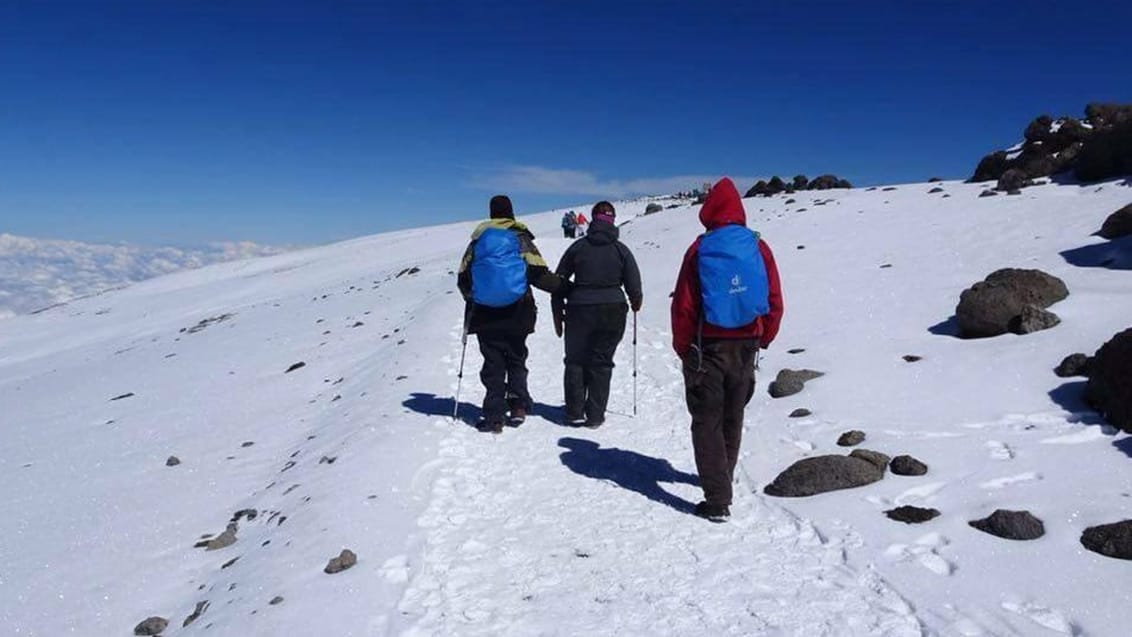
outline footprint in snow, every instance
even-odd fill
[[[1027,472],[1021,474],[994,479],[982,483],[978,486],[983,489],[988,489],[995,490],[1004,488],[1012,485],[1029,482],[1038,481],[1042,479],[1041,475],[1035,472]]]
[[[990,458],[996,460],[1010,460],[1014,458],[1014,452],[1006,443],[994,440],[986,441],[986,446],[989,452]]]

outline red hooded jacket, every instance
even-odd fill
[[[696,341],[702,310],[702,301],[698,268],[698,251],[701,239],[697,238],[686,252],[676,284],[671,307],[671,317],[674,349],[679,356],[684,357]],[[777,335],[784,308],[779,275],[771,249],[761,238],[758,245],[766,267],[769,286],[769,312],[748,325],[732,330],[704,323],[702,335],[705,339],[712,338],[758,339],[763,347],[768,347]],[[746,215],[737,189],[729,178],[722,178],[709,192],[698,217],[706,229],[711,230],[730,224],[746,225]]]

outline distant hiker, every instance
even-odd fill
[[[589,227],[589,221],[583,213],[579,213],[576,218],[577,236],[582,237],[586,235]]]
[[[561,225],[565,238],[575,238],[575,236],[577,225],[577,219],[573,210],[572,210],[563,215]]]
[[[692,417],[691,429],[696,463],[705,500],[695,506],[695,514],[718,522],[730,515],[733,476],[739,453],[745,407],[751,398],[755,387],[754,369],[759,349],[768,347],[777,335],[783,312],[783,301],[778,273],[770,247],[756,233],[746,227],[746,216],[739,194],[732,181],[726,177],[711,187],[698,217],[707,230],[687,249],[678,278],[671,308],[673,345],[683,364],[687,406]]]
[[[615,225],[615,209],[609,202],[601,201],[592,208],[593,222],[587,235],[570,246],[560,260],[555,272],[564,279],[574,278],[567,294],[552,295],[552,308],[557,335],[563,336],[562,322],[565,321],[565,416],[568,423],[595,428],[604,422],[616,349],[624,334],[628,309],[639,312],[643,298],[639,269],[631,251],[618,240],[618,229]]]
[[[530,285],[548,292],[554,292],[570,285],[550,271],[534,244],[533,235],[523,224],[515,220],[510,198],[498,194],[490,200],[490,220],[481,223],[474,232],[459,267],[458,288],[466,300],[465,323],[469,334],[476,334],[484,362],[479,376],[486,390],[479,430],[500,433],[507,419],[515,427],[523,422],[532,404],[527,385],[527,336],[534,331],[537,311]]]

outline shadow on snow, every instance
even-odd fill
[[[1085,400],[1085,389],[1088,381],[1080,380],[1065,383],[1050,391],[1048,396],[1058,405],[1071,414],[1067,419],[1068,422],[1106,427],[1110,424],[1094,409]],[[1115,448],[1126,455],[1132,458],[1132,435],[1121,437],[1117,437],[1112,443]]]
[[[1071,265],[1088,268],[1103,268],[1115,270],[1132,270],[1132,236],[1115,239],[1102,243],[1091,244],[1061,252],[1060,255]]]
[[[406,408],[412,411],[423,415],[445,417],[453,417],[454,397],[448,396],[443,397],[428,393],[415,392],[401,404]],[[537,402],[533,403],[529,416],[536,416],[559,425],[563,419],[562,408]],[[482,411],[480,407],[462,400],[459,405],[458,416],[461,422],[473,426],[478,422]]]
[[[694,507],[692,503],[666,491],[660,486],[660,482],[699,485],[698,476],[676,470],[668,461],[617,448],[602,449],[597,442],[564,436],[557,443],[567,450],[559,456],[563,464],[577,474],[599,480],[612,482],[620,487],[640,494],[656,502],[664,504],[684,513],[691,513]]]

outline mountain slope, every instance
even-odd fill
[[[0,607],[0,627],[6,635],[125,634],[149,614],[171,618],[167,634],[703,634],[874,635],[1121,634],[1129,613],[1119,591],[1128,564],[1084,551],[1076,541],[1083,527],[1128,517],[1128,489],[1129,437],[1105,428],[1049,370],[1067,353],[1094,350],[1132,317],[1126,270],[1075,267],[1059,253],[1100,243],[1088,235],[1132,194],[1126,185],[1034,187],[1017,197],[977,198],[977,186],[947,182],[948,199],[914,183],[892,190],[819,192],[745,201],[750,220],[776,249],[788,308],[781,335],[761,363],[759,389],[750,405],[733,522],[717,527],[686,514],[698,497],[679,370],[668,344],[667,300],[683,250],[700,230],[693,209],[679,208],[640,218],[645,202],[619,205],[622,236],[640,260],[647,294],[639,325],[638,417],[632,418],[631,337],[619,348],[609,423],[595,432],[556,425],[561,395],[561,347],[544,315],[529,345],[535,415],[522,427],[491,437],[450,419],[459,356],[460,304],[452,274],[473,224],[418,229],[169,276],[0,325],[0,400],[3,404],[0,495],[15,514],[0,517],[0,591],[17,602]],[[1055,329],[1026,336],[961,342],[945,332],[960,291],[996,268],[1039,267],[1066,280],[1072,296],[1052,308],[1064,321]],[[850,427],[867,431],[866,447],[894,455],[909,452],[931,465],[924,478],[889,477],[868,487],[793,501],[764,497],[760,489],[794,459],[838,451],[836,436]],[[997,508],[1028,508],[1046,521],[1047,536],[1031,543],[1009,543],[966,526]],[[764,393],[768,380],[783,367],[810,367],[827,372],[797,396],[774,401]],[[529,217],[540,247],[552,263],[566,246],[554,212]],[[918,528],[889,521],[880,511],[905,503],[937,507],[944,515]],[[467,352],[461,416],[474,418],[479,358],[473,338]],[[192,547],[205,533],[214,539],[238,512],[236,543],[214,551]],[[321,568],[345,546],[359,555],[357,567],[332,576]],[[186,629],[180,624],[205,599],[208,608]],[[813,409],[811,418],[786,418],[797,406]]]

